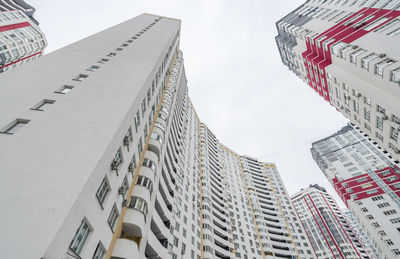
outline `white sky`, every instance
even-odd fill
[[[50,52],[124,21],[145,12],[182,19],[181,47],[184,56],[190,96],[202,121],[214,132],[222,143],[239,153],[259,158],[263,161],[276,163],[290,195],[311,184],[317,183],[324,187],[338,200],[338,196],[312,158],[310,151],[311,143],[335,132],[345,125],[347,120],[316,93],[282,64],[274,38],[277,34],[275,22],[303,3],[303,0],[278,1],[258,0],[245,1],[229,0],[170,0],[166,1],[136,0],[71,0],[67,1],[45,0],[26,0],[37,9],[35,16],[47,38],[49,45],[46,52]],[[345,206],[339,201],[340,207]]]

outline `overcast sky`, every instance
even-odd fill
[[[311,143],[332,134],[346,124],[347,120],[308,86],[285,67],[281,62],[274,38],[277,34],[275,22],[303,3],[302,0],[279,1],[257,0],[250,1],[222,0],[199,1],[179,0],[158,1],[142,0],[71,0],[67,1],[47,0],[26,0],[37,9],[35,16],[47,38],[49,44],[46,54],[145,12],[182,19],[181,47],[184,56],[190,96],[202,121],[215,133],[221,142],[238,153],[256,157],[263,161],[276,163],[290,195],[311,184],[317,183],[324,187],[339,201],[338,197],[312,158],[310,151]]]

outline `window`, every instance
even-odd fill
[[[397,142],[398,138],[399,130],[393,127],[391,127],[390,136],[391,139]]]
[[[396,36],[396,35],[400,34],[400,28],[397,29],[387,34],[388,35],[392,37]]]
[[[391,76],[391,80],[396,83],[400,83],[400,68],[396,68],[398,69],[392,71]]]
[[[98,70],[100,67],[98,66],[93,65],[91,66],[86,70],[89,71],[94,72]]]
[[[123,181],[119,190],[119,192],[122,196],[126,196],[125,195],[129,188],[127,177],[125,176]]]
[[[368,71],[369,67],[369,62],[378,57],[378,54],[373,53],[371,54],[366,57],[362,59],[362,68],[367,69]]]
[[[156,163],[149,159],[145,158],[144,157],[142,165],[151,169],[155,172],[157,171],[157,167]]]
[[[134,154],[129,165],[129,172],[132,172],[132,174],[135,170],[137,166],[136,162],[136,158],[135,154]]]
[[[75,81],[81,81],[87,78],[89,76],[84,74],[80,74],[74,78],[72,79]]]
[[[132,196],[131,200],[129,204],[129,208],[131,208],[139,211],[143,213],[146,218],[148,211],[148,209],[147,202],[141,198],[133,196]]]
[[[137,179],[136,185],[137,184],[143,186],[149,190],[150,194],[152,194],[153,190],[153,186],[152,181],[148,178],[144,176],[140,175],[139,175]]]
[[[16,133],[19,130],[29,122],[31,120],[21,119],[17,119],[15,120],[0,131],[1,133],[12,134]]]
[[[113,232],[115,224],[119,215],[118,211],[115,205],[113,206],[107,221],[109,225]]]
[[[389,20],[390,19],[386,17],[382,17],[384,18],[381,18],[371,23],[367,26],[363,28],[364,30],[369,31],[375,28]]]
[[[138,151],[140,157],[141,152],[142,154],[143,148],[142,138],[141,136],[138,142]]]
[[[131,143],[133,139],[132,130],[130,126],[129,128],[126,134],[125,134],[123,142],[126,147],[127,147],[128,151],[129,151],[130,143]]]
[[[386,67],[391,65],[395,63],[395,61],[390,59],[387,59],[383,61],[377,64],[376,63],[375,69],[375,73],[381,76],[383,76],[383,69]]]
[[[400,20],[399,19],[395,19],[397,20],[394,20],[390,22],[389,22],[375,30],[375,32],[382,32],[390,28],[395,25],[399,24]]]
[[[366,191],[366,194],[370,195],[371,194],[377,193],[379,191],[377,189],[374,189]]]
[[[366,52],[365,50],[361,49],[360,49],[356,51],[350,55],[350,62],[356,64],[357,60],[357,56],[358,56]]]
[[[123,162],[124,161],[121,148],[119,148],[112,162],[111,167],[112,170],[116,170],[118,173],[118,168]]]
[[[146,109],[146,99],[144,98],[141,104],[142,112],[142,118],[144,116]]]
[[[108,194],[108,193],[111,189],[106,178],[104,178],[101,183],[101,184],[96,193],[96,196],[99,202],[103,209],[103,204]]]
[[[400,218],[398,217],[399,218],[390,219],[390,222],[393,224],[400,223]]]
[[[390,206],[391,205],[387,202],[385,202],[383,203],[377,204],[378,208],[381,208]]]
[[[397,212],[394,210],[387,210],[389,211],[384,211],[383,214],[387,216],[388,215],[396,214]]]
[[[64,85],[64,86],[57,90],[55,93],[63,94],[67,94],[68,93],[72,90],[73,86]]]
[[[364,119],[368,121],[370,121],[370,111],[368,110],[366,109],[368,108],[364,108]]]
[[[47,107],[55,102],[55,100],[50,100],[46,99],[42,101],[36,105],[32,108],[30,109],[32,110],[43,111],[48,108]]]
[[[381,117],[377,117],[377,123],[376,127],[381,130],[383,129],[383,119]]]
[[[109,57],[113,57],[117,55],[116,53],[112,52],[106,55]]]
[[[76,232],[74,237],[70,245],[70,249],[79,255],[81,252],[89,234],[91,231],[91,229],[86,220],[82,220],[82,221],[77,231]]]
[[[147,101],[148,105],[150,105],[151,97],[151,91],[152,90],[148,89],[147,94]]]
[[[106,253],[106,251],[103,245],[99,242],[99,244],[98,244],[94,254],[92,258],[93,259],[103,259]]]
[[[135,116],[134,121],[135,119],[135,128],[136,132],[138,132],[138,128],[140,125],[140,116],[139,111],[138,111]]]
[[[357,103],[354,99],[353,101],[353,105],[354,111],[358,113],[359,111],[359,106],[358,101]]]
[[[103,64],[104,64],[110,60],[108,59],[102,58],[102,59],[97,62]]]

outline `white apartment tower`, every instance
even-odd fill
[[[400,144],[399,140],[400,122],[400,54],[398,50],[400,41],[400,0],[310,0],[277,22],[278,35],[276,39],[283,63],[328,102],[360,128],[392,155],[395,159],[400,160]]]
[[[383,150],[356,126],[349,124],[336,133],[326,138],[320,140],[312,144],[311,152],[315,160],[325,175],[331,183],[358,223],[380,256],[379,258],[400,258],[400,170],[397,164],[389,154]]]
[[[350,259],[365,258],[370,258],[350,227],[344,215],[333,198],[327,193],[325,189],[317,185],[310,185],[310,186],[293,195],[291,199],[309,238],[317,258],[325,259],[336,258],[346,258]]]
[[[95,258],[152,258],[241,258],[245,259],[268,258],[316,258],[311,246],[296,214],[275,165],[246,156],[240,156],[220,143],[215,136],[199,119],[189,98],[182,53],[179,49],[180,35],[180,20],[144,14],[70,45],[2,75],[0,79],[0,178],[0,205],[3,210],[0,226],[0,258]]]

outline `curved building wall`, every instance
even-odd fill
[[[200,121],[190,100],[182,52],[179,50],[180,20],[144,14],[128,21],[45,56],[37,61],[5,74],[1,79],[0,125],[0,169],[2,176],[0,183],[0,204],[8,213],[2,216],[0,237],[3,241],[0,258],[252,258],[316,258],[291,203],[275,165],[261,162],[254,158],[239,155],[220,143],[210,129]],[[8,101],[19,99],[19,104]],[[16,185],[20,191],[13,191]],[[28,210],[31,217],[25,216]]]

